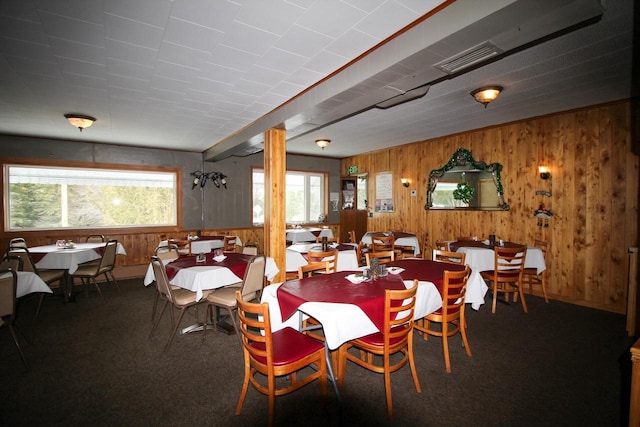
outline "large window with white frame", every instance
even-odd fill
[[[326,191],[327,174],[322,172],[286,171],[286,222],[291,224],[312,223],[322,222],[322,218],[326,215],[327,200]],[[264,224],[265,181],[264,169],[254,168],[252,176],[252,220],[254,224]]]
[[[137,227],[176,226],[178,221],[178,169],[169,171],[151,168],[133,168],[121,169],[105,167],[74,167],[27,164],[12,164],[4,163],[3,167],[4,199],[4,231]]]

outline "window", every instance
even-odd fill
[[[326,213],[325,181],[326,173],[314,172],[286,171],[286,223],[305,223],[320,222],[320,217]],[[254,169],[252,185],[253,207],[253,224],[264,223],[265,182],[264,169]]]
[[[4,164],[5,208],[4,226],[6,231],[83,228],[102,228],[156,226],[177,226],[177,187],[178,171],[171,172],[143,170],[122,170],[91,167],[81,168],[31,165]]]

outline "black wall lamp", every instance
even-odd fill
[[[549,180],[547,179],[551,178],[551,174],[548,166],[539,166],[538,169],[540,174],[540,178],[544,180]]]
[[[217,188],[221,188],[221,184],[226,190],[227,186],[227,176],[220,172],[210,172],[206,173],[198,170],[190,173],[190,175],[194,177],[192,183],[192,190],[196,188],[199,185],[201,188],[205,186],[206,182],[210,179]]]

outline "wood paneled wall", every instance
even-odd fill
[[[630,102],[621,102],[511,123],[434,139],[343,159],[341,170],[345,176],[349,165],[358,165],[359,171],[369,173],[368,198],[372,207],[375,199],[375,175],[380,172],[392,172],[395,209],[394,213],[376,213],[368,219],[368,230],[407,230],[417,233],[432,246],[436,239],[452,239],[460,235],[475,235],[485,237],[492,233],[510,241],[532,244],[535,238],[550,242],[550,250],[547,256],[548,292],[553,299],[621,313],[626,311],[628,248],[637,246],[638,224],[638,157],[632,153]],[[503,163],[502,175],[506,200],[512,208],[508,211],[440,211],[424,209],[429,172],[444,165],[458,148],[469,149],[476,160]],[[542,203],[554,213],[548,228],[538,226],[533,212]],[[537,169],[540,165],[550,166],[552,177],[546,181],[540,179]],[[552,198],[536,195],[536,190],[552,191]],[[412,180],[409,189],[401,185],[401,177]],[[417,190],[417,196],[410,196],[412,188]]]

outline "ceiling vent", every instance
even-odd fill
[[[472,66],[478,63],[483,62],[502,53],[503,51],[488,41],[466,50],[460,53],[446,59],[434,65],[434,67],[448,74],[453,74],[468,67]]]

